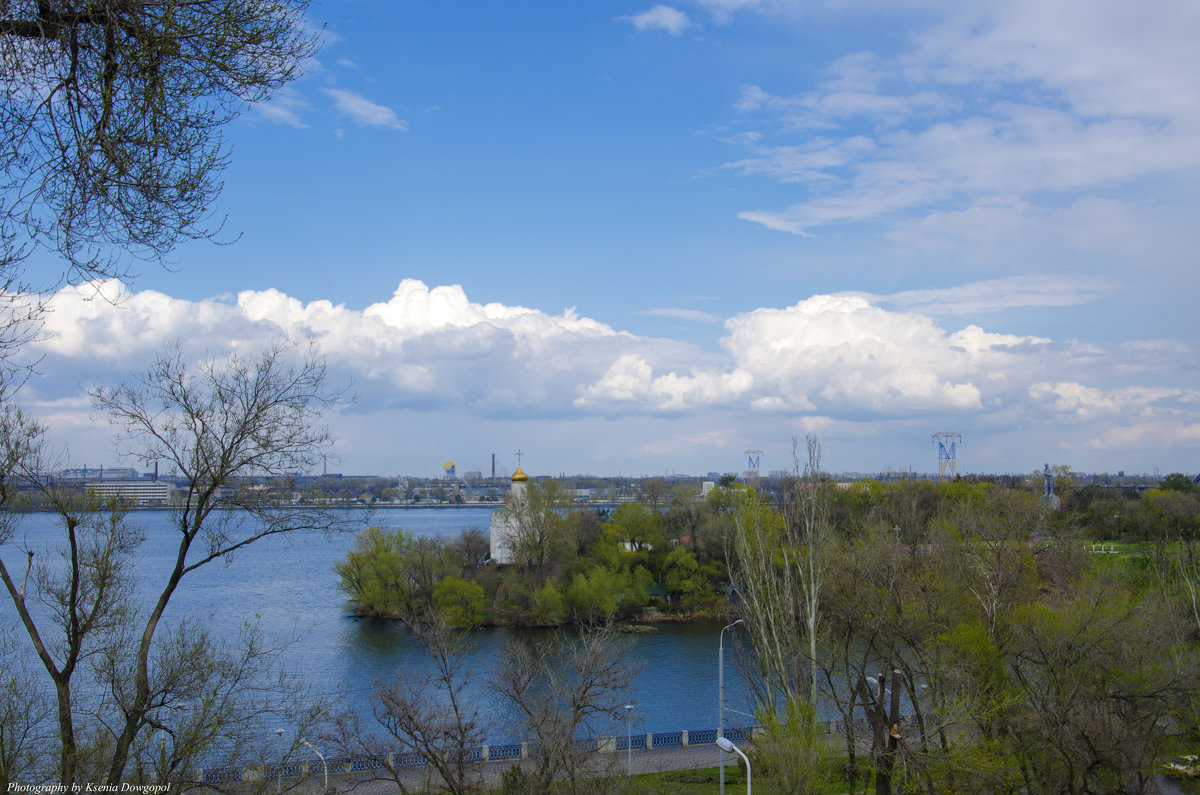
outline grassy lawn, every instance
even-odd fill
[[[719,791],[719,767],[640,774],[630,779],[624,775],[590,781],[592,791],[599,793],[620,793],[624,795],[711,795]],[[742,766],[727,765],[725,769],[726,795],[739,795],[746,791],[746,777]],[[812,795],[842,795],[850,790],[846,781],[833,781],[823,792]],[[565,784],[552,791],[559,792],[569,791]],[[860,781],[859,792],[865,792],[867,785]],[[498,795],[500,790],[488,790]]]

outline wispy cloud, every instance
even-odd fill
[[[665,5],[657,5],[646,11],[634,15],[617,17],[617,20],[631,23],[640,32],[658,30],[664,31],[673,36],[678,36],[687,28],[693,24],[686,13]]]
[[[258,103],[253,106],[254,111],[258,116],[271,122],[285,124],[301,130],[309,126],[300,118],[300,114],[311,107],[308,101],[297,91],[289,86],[279,91],[267,102]]]
[[[648,310],[643,311],[642,314],[653,316],[679,319],[692,321],[712,323],[721,322],[722,318],[716,315],[698,310],[685,309],[679,308],[653,308]]]
[[[354,92],[345,89],[329,88],[324,90],[334,101],[337,110],[348,116],[360,125],[404,131],[409,129],[408,122],[398,117],[393,109],[377,104]]]
[[[696,3],[707,10],[717,22],[724,24],[730,21],[734,12],[742,10],[754,10],[775,11],[788,5],[789,0],[695,0]]]
[[[724,165],[744,176],[758,176],[796,185],[796,201],[786,208],[749,208],[738,216],[771,229],[803,235],[831,225],[861,222],[903,223],[920,214],[965,212],[1005,197],[1032,204],[1034,216],[1067,200],[1200,166],[1200,108],[1183,99],[1200,78],[1200,61],[1193,44],[1200,31],[1200,20],[1187,3],[1168,1],[1151,16],[1117,5],[1096,9],[1083,2],[973,4],[945,21],[914,34],[911,48],[889,56],[864,51],[831,61],[822,82],[796,95],[779,95],[754,85],[744,87],[734,106],[744,121],[754,123],[759,135],[735,139],[747,155]],[[775,4],[746,4],[764,11]]]
[[[860,295],[878,304],[902,310],[932,315],[953,315],[987,313],[1006,309],[1032,307],[1062,307],[1086,304],[1111,295],[1117,287],[1117,283],[1101,277],[1072,274],[1045,274],[984,280],[965,285],[948,288],[903,291],[884,296],[862,293],[845,293],[845,295]]]

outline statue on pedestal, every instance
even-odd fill
[[[1060,505],[1060,501],[1058,497],[1054,492],[1054,476],[1050,469],[1049,464],[1045,464],[1043,472],[1045,484],[1045,491],[1041,498],[1042,503],[1053,509],[1058,509]]]

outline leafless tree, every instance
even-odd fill
[[[627,701],[635,672],[623,659],[619,640],[611,628],[600,627],[583,631],[577,636],[562,634],[530,643],[510,642],[493,679],[494,689],[522,715],[533,746],[531,750],[534,768],[529,781],[533,792],[547,792],[555,780],[566,779],[571,792],[579,792],[586,762],[594,753],[576,742],[582,736],[595,736],[618,715]]]
[[[8,792],[9,783],[36,780],[38,770],[42,769],[48,746],[45,724],[52,712],[49,702],[39,690],[34,677],[16,647],[15,638],[7,628],[0,628],[0,791]]]
[[[58,777],[65,786],[77,782],[82,766],[111,783],[120,783],[132,759],[136,767],[141,732],[152,729],[204,739],[204,731],[234,736],[249,718],[281,707],[261,695],[282,692],[264,681],[274,657],[253,634],[234,650],[211,640],[197,625],[160,626],[166,606],[186,575],[272,535],[307,529],[340,530],[348,521],[321,509],[292,508],[288,473],[310,469],[330,434],[315,421],[338,397],[325,387],[323,362],[311,355],[293,363],[286,348],[276,346],[249,361],[237,355],[191,367],[175,347],[168,349],[142,378],[124,386],[91,392],[97,412],[122,426],[127,453],[144,462],[166,461],[186,484],[170,515],[178,541],[175,559],[146,606],[135,604],[132,595],[135,579],[147,576],[132,565],[141,536],[118,506],[58,492],[43,476],[46,468],[40,427],[10,407],[3,419],[11,434],[0,441],[0,498],[11,496],[19,478],[36,485],[57,514],[63,531],[58,561],[34,562],[30,553],[16,572],[0,557],[0,578],[55,690],[61,751]],[[73,677],[85,661],[105,685],[105,702],[86,714],[103,716],[86,722],[87,738],[76,736],[83,711],[74,703]],[[215,733],[203,747],[189,742],[174,767],[214,744]],[[2,540],[9,539],[17,526],[8,522]]]
[[[271,638],[254,625],[245,625],[238,638],[213,638],[199,622],[186,621],[162,633],[156,644],[152,669],[155,673],[153,701],[161,705],[131,746],[123,780],[128,783],[168,783],[173,791],[234,789],[243,795],[273,791],[276,785],[269,776],[254,783],[246,782],[198,784],[201,768],[254,769],[269,772],[305,753],[300,740],[316,737],[327,728],[330,703],[306,685],[302,677],[281,665],[281,657],[294,640]],[[128,681],[119,676],[129,666],[120,658],[98,666],[111,691],[105,715],[118,710]],[[279,738],[269,728],[289,727]]]
[[[435,613],[420,618],[410,618],[406,623],[425,649],[430,667],[405,666],[389,681],[378,681],[372,684],[372,719],[369,726],[353,710],[339,714],[329,738],[341,754],[373,760],[378,766],[374,777],[394,783],[401,792],[408,792],[412,781],[406,774],[405,755],[419,754],[440,779],[439,786],[452,793],[465,793],[478,785],[478,771],[468,759],[469,752],[485,740],[483,723],[478,709],[467,694],[474,681],[462,650],[469,639],[466,632],[448,627]]]
[[[43,429],[9,405],[4,424],[9,432],[0,442],[5,447],[4,461],[11,466],[0,478],[0,507],[14,507],[18,480],[37,485],[40,495],[61,523],[65,542],[51,553],[51,559],[36,558],[34,549],[26,549],[19,584],[0,557],[0,578],[15,606],[18,618],[53,686],[58,734],[61,743],[60,782],[66,787],[74,782],[88,743],[80,743],[77,721],[81,710],[75,702],[75,674],[103,651],[132,613],[131,553],[143,538],[130,526],[120,505],[105,506],[96,497],[65,492],[44,481]],[[15,516],[9,515],[0,541],[8,541],[16,527]]]
[[[822,583],[831,553],[830,544],[832,533],[829,521],[830,505],[829,484],[824,482],[820,468],[821,458],[821,447],[816,437],[809,435],[806,439],[806,456],[801,468],[798,439],[793,438],[793,458],[795,465],[794,491],[790,499],[785,499],[785,521],[788,538],[784,546],[785,556],[789,547],[796,549],[800,591],[809,652],[808,657],[810,673],[809,704],[817,704],[818,666],[817,648]]]
[[[653,512],[657,513],[660,505],[664,502],[667,495],[668,489],[666,481],[660,477],[645,478],[640,485],[640,501],[648,505]]]
[[[567,519],[573,504],[571,499],[555,480],[540,483],[529,483],[520,495],[510,495],[507,508],[512,519],[509,543],[518,565],[536,572],[544,572],[551,563],[569,556],[575,547],[572,524]]]
[[[473,525],[462,530],[457,538],[450,544],[450,548],[459,558],[463,572],[473,574],[478,572],[485,564],[490,554],[489,537],[480,530],[478,526]]]
[[[731,577],[736,585],[740,614],[744,616],[746,635],[754,654],[748,658],[755,670],[748,680],[755,693],[755,698],[766,709],[775,712],[780,696],[802,693],[805,680],[803,622],[795,566],[782,565],[779,556],[784,537],[782,517],[751,492],[739,492],[742,503],[736,514],[729,566]]]
[[[953,517],[955,526],[969,543],[958,545],[964,555],[963,561],[972,571],[969,588],[983,615],[989,635],[1002,643],[1006,629],[1003,622],[1015,605],[1028,600],[1037,586],[1034,555],[1029,544],[1040,522],[1040,511],[1035,497],[1027,491],[991,487],[984,490],[977,501],[959,506]]]
[[[820,472],[821,449],[816,437],[808,436],[802,461],[798,439],[793,441],[795,472],[786,483],[782,517],[752,496],[747,496],[742,511],[738,512],[730,569],[744,607],[742,613],[761,677],[758,695],[762,708],[775,711],[777,698],[802,697],[811,705],[817,702],[818,671],[817,654],[822,582],[830,555],[829,494]]]

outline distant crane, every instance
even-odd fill
[[[932,440],[938,445],[939,465],[937,482],[941,483],[949,472],[949,479],[953,479],[957,476],[956,455],[956,444],[962,442],[962,435],[956,432],[938,432],[933,435]]]
[[[748,461],[747,470],[747,482],[752,488],[757,489],[759,484],[760,462],[763,451],[754,449],[744,451]]]

